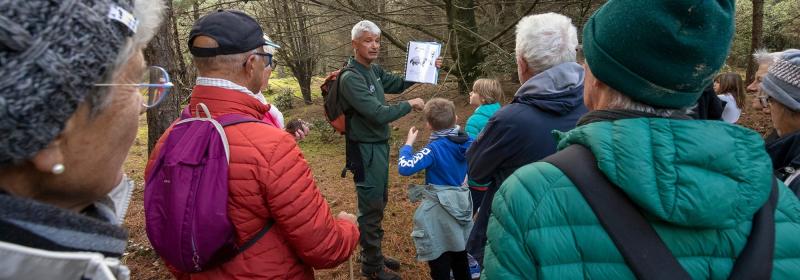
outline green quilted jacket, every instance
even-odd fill
[[[693,279],[726,279],[739,252],[743,249],[751,227],[751,218],[768,198],[772,179],[771,164],[760,136],[751,130],[717,121],[704,121],[639,118],[591,123],[558,135],[560,150],[572,144],[580,144],[589,148],[597,158],[599,168],[611,182],[618,186],[642,209],[661,238]],[[505,181],[495,197],[488,229],[488,241],[484,263],[483,279],[635,279],[615,246],[578,190],[563,173],[551,164],[539,162],[521,167]],[[778,204],[775,215],[776,227],[773,279],[800,279],[800,201],[780,183]]]

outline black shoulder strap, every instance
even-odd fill
[[[577,187],[622,255],[629,267],[638,279],[691,279],[657,234],[650,224],[621,190],[611,184],[598,168],[593,153],[581,145],[571,145],[565,149],[542,160],[559,168]],[[735,261],[729,279],[769,279],[772,271],[774,244],[774,212],[777,202],[777,182],[773,180],[772,190],[768,201],[754,216],[752,229],[745,247]]]
[[[274,225],[275,221],[274,219],[268,219],[264,227],[254,236],[240,247],[239,246],[238,251],[239,253],[243,252],[252,246],[266,234],[271,228]]]
[[[563,150],[542,160],[552,164],[561,170],[577,187],[620,252],[637,279],[662,279],[666,280],[683,279],[691,279],[687,272],[681,266],[654,230],[626,195],[618,188],[612,185],[597,167],[595,158],[589,150],[580,145],[572,145]]]
[[[778,191],[777,179],[773,177],[771,191],[767,202],[757,211],[753,217],[751,231],[748,237],[746,245],[740,253],[735,262],[732,270],[729,279],[771,279],[771,273],[773,269],[773,264],[775,236],[775,229],[774,212],[777,207]]]

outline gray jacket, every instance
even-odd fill
[[[436,259],[444,252],[457,252],[465,250],[468,236],[473,224],[472,219],[472,204],[469,189],[463,186],[414,185],[410,187],[408,191],[409,198],[412,202],[423,201],[415,211],[413,230],[411,234],[416,248],[418,261],[428,261]]]

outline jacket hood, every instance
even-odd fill
[[[452,145],[456,145],[458,147],[458,151],[455,155],[455,158],[461,160],[466,160],[465,156],[467,151],[471,144],[473,139],[468,136],[463,130],[459,130],[457,135],[453,136],[447,136],[446,138]]]
[[[572,62],[568,62],[554,66],[547,70],[534,76],[524,83],[517,92],[512,103],[519,103],[540,108],[538,109],[559,115],[564,115],[569,113],[574,109],[583,104],[583,94],[584,72],[583,67],[576,63]]]
[[[637,118],[586,124],[566,133],[555,132],[559,139],[558,150],[573,144],[581,144],[590,149],[597,159],[599,168],[611,182],[618,186],[646,213],[668,223],[682,226],[700,228],[728,228],[750,219],[765,202],[769,194],[772,177],[770,160],[763,147],[763,142],[759,134],[746,128],[717,121],[705,121],[650,118]]]

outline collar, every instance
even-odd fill
[[[218,87],[240,92],[252,97],[264,104],[268,103],[264,96],[261,94],[255,94],[248,89],[242,86],[231,81],[225,79],[205,77],[198,77],[196,80],[196,85],[207,86]]]
[[[457,136],[459,132],[460,128],[461,127],[457,125],[454,127],[440,130],[432,132],[430,136],[430,140],[434,140],[445,137],[450,136]]]
[[[17,197],[6,194],[0,194],[0,240],[6,242],[28,247],[52,251],[85,252],[96,252],[101,253],[107,257],[119,257],[123,254],[126,247],[128,234],[126,230],[121,227],[113,225],[110,221],[102,219],[102,215],[92,215],[92,207],[86,209],[83,214],[56,207],[30,199]]]
[[[210,86],[196,85],[193,89],[188,109],[192,110],[200,103],[206,104],[214,117],[229,114],[241,114],[254,117],[261,120],[270,109],[270,105],[262,103],[254,98],[241,94],[241,92],[216,86]]]
[[[354,67],[364,72],[371,71],[372,69],[372,64],[366,66],[357,61],[352,55],[349,59],[349,65]]]
[[[795,169],[800,168],[800,131],[798,131],[776,139],[776,140],[766,143],[766,150],[772,160],[774,169],[781,170],[787,167],[791,167]]]
[[[579,119],[577,126],[580,126],[596,122],[609,121],[613,121],[625,119],[642,118],[665,118],[685,120],[691,120],[691,118],[684,114],[677,112],[669,116],[663,116],[634,110],[616,109],[612,109],[608,110],[599,110],[591,111],[587,113]]]

